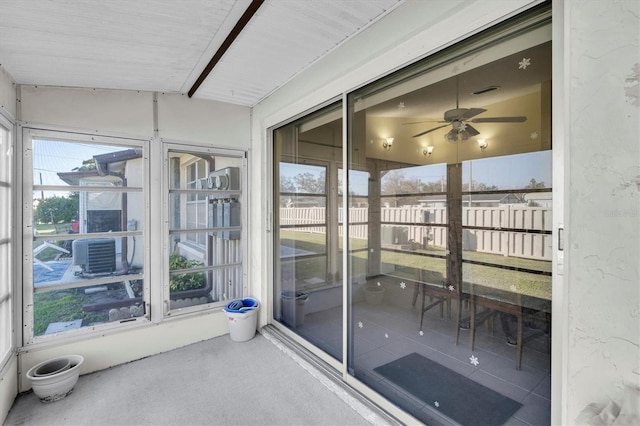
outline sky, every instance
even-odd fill
[[[120,146],[111,146],[87,144],[75,142],[66,142],[46,140],[33,140],[33,180],[35,186],[39,184],[42,177],[42,185],[68,185],[57,176],[57,172],[70,172],[74,168],[82,166],[82,161],[93,158],[93,156],[110,152],[120,151],[128,148]]]
[[[483,183],[490,187],[494,185],[501,189],[520,189],[529,184],[531,179],[544,183],[547,188],[552,188],[552,151],[544,151],[481,159],[463,162],[463,184],[468,184],[470,173],[475,183]],[[419,166],[401,169],[406,179],[416,178],[425,183],[438,182],[446,176],[446,163]],[[310,172],[318,177],[323,167],[308,165],[297,165],[289,163],[281,163],[280,172],[282,176],[292,178],[298,173]],[[353,171],[350,178],[350,187],[356,194],[363,195],[367,193],[368,185],[368,176],[367,172]]]

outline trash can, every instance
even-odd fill
[[[231,340],[238,342],[244,342],[250,340],[255,336],[257,321],[257,315],[259,308],[259,303],[256,299],[250,298],[242,298],[244,299],[235,300],[227,304],[224,309],[226,315],[228,319],[229,330]]]
[[[298,291],[296,292],[289,290],[284,290],[281,292],[282,306],[282,314],[281,321],[290,326],[300,326],[304,324],[304,320],[305,314],[304,309],[304,305],[307,301],[309,296],[308,293]]]

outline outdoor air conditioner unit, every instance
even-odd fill
[[[116,271],[116,260],[115,238],[97,238],[95,239],[74,240],[72,245],[73,259],[74,265],[79,265],[82,269],[83,273],[93,274],[112,273]]]

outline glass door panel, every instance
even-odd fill
[[[342,158],[342,148],[340,104],[335,104],[305,118],[274,131],[274,195],[275,223],[274,252],[275,256],[274,281],[274,318],[284,326],[303,337],[336,359],[342,359],[342,315],[343,307],[341,241],[341,233],[338,189],[339,183],[339,168]]]
[[[348,373],[424,423],[485,424],[548,424],[550,419],[551,231],[551,45],[547,26],[539,21],[531,27],[502,27],[504,31],[469,41],[347,95],[349,179],[355,171],[368,173],[366,216],[349,211],[346,230],[366,229],[366,250],[364,242],[348,238]],[[347,205],[357,206],[359,194],[349,191]]]

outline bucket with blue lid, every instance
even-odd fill
[[[257,315],[260,303],[256,299],[248,297],[231,301],[223,308],[228,320],[230,339],[236,342],[244,342],[250,340],[255,336],[257,321]]]

